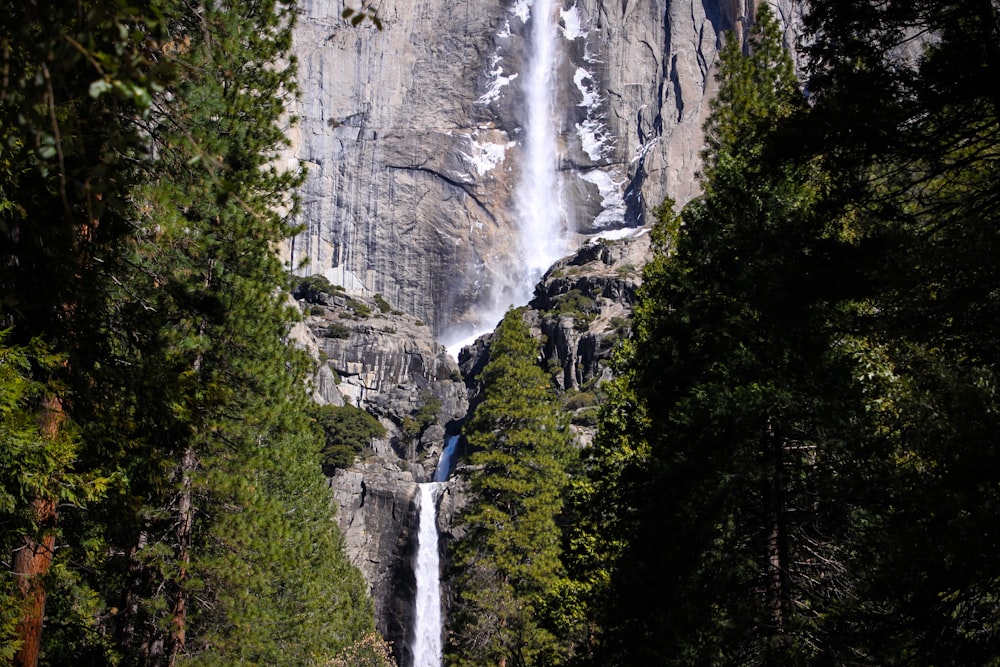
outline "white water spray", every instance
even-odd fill
[[[563,224],[564,214],[558,174],[558,160],[557,121],[554,113],[556,85],[555,79],[558,56],[558,33],[553,0],[533,0],[531,13],[532,29],[531,35],[532,51],[525,79],[525,103],[527,111],[525,155],[516,195],[523,275],[515,289],[522,303],[529,299],[538,280],[549,267],[568,252],[567,232]]]
[[[437,521],[436,495],[448,479],[460,436],[455,435],[448,437],[434,473],[433,482],[418,484],[418,541],[414,569],[416,584],[416,595],[414,619],[414,635],[412,643],[413,667],[441,667],[441,625],[442,627]]]
[[[412,645],[413,659],[413,667],[441,667],[441,605],[438,542],[435,495],[441,484],[436,482],[418,484],[419,493],[418,546],[416,560],[414,567],[417,585],[414,624],[414,636]]]
[[[482,334],[493,329],[510,306],[526,304],[532,297],[535,285],[552,264],[569,253],[572,230],[566,220],[558,168],[559,162],[557,117],[555,113],[556,73],[560,55],[556,0],[530,0],[530,17],[527,11],[528,3],[523,0],[516,5],[516,16],[530,22],[529,51],[526,55],[527,71],[518,77],[525,113],[523,155],[515,198],[518,244],[506,275],[496,277],[488,302],[479,306],[473,330],[458,331],[444,341],[450,353],[457,357],[457,352]]]

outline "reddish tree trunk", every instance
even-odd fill
[[[31,513],[37,528],[34,534],[22,536],[13,553],[13,572],[20,593],[25,603],[23,615],[17,627],[17,637],[22,643],[12,663],[17,667],[36,667],[39,658],[47,592],[45,586],[44,578],[50,570],[54,555],[56,522],[58,514],[56,499],[36,497],[31,501]],[[42,403],[39,418],[40,437],[47,440],[53,440],[57,437],[65,417],[63,405],[57,397],[51,396]]]
[[[41,529],[37,536],[24,536],[13,554],[13,568],[20,592],[25,601],[25,610],[17,628],[17,637],[23,643],[13,661],[16,667],[34,667],[38,664],[46,598],[46,590],[43,579],[50,569],[53,558],[55,541],[56,501],[37,498],[32,501],[32,512]]]

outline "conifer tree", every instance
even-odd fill
[[[883,3],[877,2],[817,2],[808,16],[814,107],[808,116],[825,168],[837,177],[828,196],[831,212],[858,237],[881,249],[869,267],[872,287],[852,326],[863,343],[869,378],[865,385],[871,433],[883,439],[884,464],[872,470],[871,484],[883,490],[883,498],[869,510],[863,539],[858,540],[860,570],[857,615],[844,621],[856,640],[857,652],[876,664],[988,664],[1000,649],[1000,626],[993,593],[1000,578],[995,559],[978,557],[997,548],[994,524],[1000,466],[996,441],[997,288],[998,216],[1000,196],[996,147],[1000,142],[1000,101],[990,81],[1000,67],[1000,10],[995,3],[960,0],[940,2]]]
[[[11,360],[11,394],[4,394],[3,438],[13,445],[33,433],[48,441],[46,457],[21,457],[4,482],[3,522],[16,528],[2,546],[26,554],[24,545],[55,545],[61,560],[48,559],[46,632],[40,612],[2,603],[5,633],[18,612],[31,623],[18,642],[5,635],[2,650],[21,664],[35,664],[44,647],[44,664],[302,664],[328,660],[372,631],[372,609],[359,574],[346,561],[316,456],[321,445],[306,413],[305,358],[286,343],[290,318],[276,246],[291,231],[286,222],[300,173],[279,168],[277,157],[284,144],[285,103],[294,93],[294,61],[288,56],[294,7],[286,2],[155,2],[144,3],[86,1],[59,7],[43,17],[35,3],[13,3],[2,37],[2,234],[3,327],[11,327],[3,357]],[[52,516],[30,511],[64,500],[55,531]],[[29,580],[8,566],[4,574]]]
[[[680,226],[665,218],[656,231],[657,257],[647,269],[634,331],[592,457],[594,509],[576,543],[606,548],[610,556],[589,558],[591,580],[609,586],[594,608],[606,610],[595,654],[597,664],[991,664],[998,647],[995,561],[978,555],[993,552],[996,486],[994,333],[996,224],[996,97],[982,81],[997,65],[998,9],[983,2],[859,2],[812,2],[811,106],[797,109],[752,76],[754,57],[722,67],[722,89],[710,123],[703,197],[684,210]]]
[[[122,245],[131,234],[129,190],[141,177],[135,165],[145,143],[137,119],[149,110],[150,91],[169,75],[149,58],[146,39],[156,39],[160,28],[147,5],[89,2],[67,4],[3,3],[4,26],[0,35],[0,56],[3,73],[0,91],[0,322],[12,350],[36,350],[20,379],[32,390],[20,396],[34,402],[6,415],[17,432],[17,414],[34,414],[38,424],[34,442],[40,455],[26,457],[12,470],[14,487],[30,493],[14,493],[9,510],[21,520],[10,526],[14,542],[3,574],[16,580],[25,599],[14,661],[18,665],[36,665],[41,651],[43,618],[60,528],[60,510],[71,497],[78,504],[91,495],[86,485],[102,477],[101,466],[81,455],[73,421],[73,376],[92,361],[102,328],[93,324],[94,305],[107,297]],[[42,359],[59,358],[59,364],[43,363]]]
[[[593,560],[609,588],[595,599],[600,629],[595,664],[793,665],[824,659],[834,643],[823,620],[850,590],[836,538],[844,533],[848,506],[823,502],[837,482],[833,468],[844,459],[844,430],[860,407],[850,401],[851,367],[831,342],[831,306],[850,282],[837,282],[831,272],[841,239],[814,215],[823,180],[812,164],[776,159],[775,127],[804,103],[772,14],[761,6],[745,52],[731,39],[722,51],[719,72],[720,92],[708,123],[703,196],[683,210],[680,224],[665,210],[654,232],[655,259],[646,268],[630,344],[625,350],[590,462],[594,482],[587,522],[593,540],[610,554]]]
[[[306,415],[305,362],[286,342],[288,323],[295,315],[281,289],[285,278],[274,249],[290,231],[291,189],[301,181],[298,171],[285,171],[276,158],[286,143],[283,126],[286,100],[294,93],[294,61],[288,57],[293,6],[282,2],[237,2],[163,5],[169,35],[160,52],[183,73],[166,95],[156,96],[149,126],[156,174],[138,193],[141,234],[131,249],[132,271],[110,310],[109,357],[118,361],[126,390],[93,407],[95,421],[115,427],[94,437],[107,447],[125,431],[133,454],[123,459],[130,485],[105,508],[123,519],[103,535],[126,557],[112,563],[112,599],[121,611],[108,621],[134,664],[230,664],[241,661],[269,664],[298,664],[327,657],[372,629],[371,607],[358,574],[346,563],[318,466],[319,443]],[[127,418],[119,421],[107,413],[108,408]]]
[[[459,519],[467,528],[463,538],[454,544],[449,657],[459,665],[501,664],[509,667],[556,664],[564,660],[566,646],[554,633],[552,614],[556,603],[555,596],[565,575],[561,559],[562,537],[558,521],[568,480],[566,468],[573,451],[566,421],[561,417],[548,376],[537,364],[538,347],[519,311],[509,310],[490,342],[490,360],[482,372],[483,396],[464,432],[474,452],[469,459],[468,486],[473,499]]]

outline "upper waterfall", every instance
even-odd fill
[[[569,226],[566,222],[558,173],[557,117],[554,112],[556,87],[555,82],[559,40],[555,16],[556,10],[553,0],[534,0],[531,11],[531,51],[525,78],[524,101],[527,111],[524,152],[520,178],[516,192],[517,215],[520,237],[520,268],[522,272],[515,290],[518,304],[528,302],[536,283],[550,266],[569,252]]]
[[[344,3],[303,1],[294,34],[301,92],[292,114],[302,120],[289,129],[288,165],[308,167],[296,219],[303,231],[284,249],[289,268],[302,275],[320,273],[352,294],[381,295],[393,307],[425,321],[439,339],[451,344],[473,332],[475,319],[492,328],[505,308],[529,295],[532,287],[527,271],[518,277],[507,259],[515,255],[542,272],[565,226],[585,235],[636,225],[668,194],[681,205],[696,194],[703,126],[716,85],[713,74],[721,31],[733,26],[732,2],[720,0],[660,0],[620,3],[614,12],[601,0],[385,0],[378,5],[384,28],[353,27],[339,16]],[[522,188],[528,183],[564,216],[555,227],[522,242],[526,195]],[[544,128],[528,117],[547,121],[557,140],[531,143],[559,161],[528,159],[528,135]],[[493,285],[524,281],[521,297],[494,293]],[[777,0],[781,16],[796,21],[792,0]],[[551,164],[552,171],[536,175],[526,172],[538,164]],[[496,304],[490,316],[480,315],[491,300]]]
[[[559,88],[556,75],[561,54],[558,23],[559,9],[555,0],[521,0],[513,11],[530,29],[523,56],[527,71],[507,78],[506,84],[518,92],[523,110],[524,125],[519,131],[522,156],[515,191],[514,203],[517,239],[505,262],[506,270],[496,277],[488,298],[477,306],[473,327],[466,327],[446,343],[453,354],[476,337],[493,329],[508,307],[526,304],[530,300],[535,286],[546,270],[556,261],[570,252],[572,229],[564,203],[559,168],[558,114],[556,104],[556,93]]]

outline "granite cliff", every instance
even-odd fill
[[[416,483],[429,479],[447,436],[456,434],[477,390],[477,374],[488,357],[488,335],[461,352],[459,366],[438,342],[470,320],[500,282],[520,269],[517,190],[525,155],[525,107],[521,89],[529,44],[531,0],[384,0],[376,6],[383,30],[368,22],[353,28],[341,18],[344,3],[303,0],[295,40],[302,92],[289,160],[306,164],[310,173],[301,194],[301,232],[285,250],[289,265],[302,275],[320,274],[337,287],[297,292],[306,319],[296,336],[320,360],[314,389],[318,402],[357,404],[378,418],[388,431],[352,467],[336,471],[331,480],[349,553],[372,587],[379,629],[395,645],[397,657],[407,665],[415,585],[413,568]],[[559,51],[555,66],[558,191],[551,196],[578,241],[538,282],[527,316],[542,344],[542,361],[560,390],[582,445],[592,436],[601,383],[611,377],[610,360],[615,341],[628,332],[633,302],[649,252],[648,235],[640,231],[650,210],[668,196],[682,204],[696,195],[703,126],[715,89],[714,72],[721,31],[744,32],[756,7],[753,0],[556,0]],[[439,529],[445,545],[455,528],[450,518],[463,504],[462,483],[452,480],[439,498]],[[787,44],[794,45],[801,9],[791,0],[770,2],[786,26]],[[631,237],[612,242],[594,235],[634,227]]]
[[[425,320],[439,337],[461,325],[490,294],[498,280],[516,270],[517,231],[513,202],[523,154],[524,103],[521,88],[528,44],[531,3],[527,0],[384,0],[376,5],[384,29],[366,23],[354,28],[341,18],[343,1],[303,0],[295,40],[302,92],[297,111],[300,121],[293,134],[294,158],[309,167],[309,178],[301,194],[303,232],[286,248],[289,262],[304,274],[321,273],[353,294],[382,294],[394,307]],[[682,204],[696,194],[702,127],[715,86],[713,74],[721,30],[742,31],[753,10],[754,0],[563,0],[556,6],[560,43],[556,66],[559,191],[552,198],[561,202],[566,225],[578,233],[641,225],[649,209],[668,195]],[[793,0],[778,0],[773,4],[787,26],[792,45],[800,11]]]
[[[313,398],[320,404],[354,404],[378,418],[386,430],[351,466],[332,471],[331,484],[337,506],[336,518],[343,531],[348,555],[364,574],[374,598],[378,628],[394,645],[397,656],[407,665],[415,586],[412,564],[415,548],[417,482],[429,481],[447,437],[456,434],[478,390],[478,372],[488,359],[490,336],[484,336],[461,352],[461,368],[433,338],[428,325],[390,307],[382,298],[353,297],[317,278],[306,280],[293,292],[304,318],[294,332],[294,339],[317,359]],[[587,244],[551,268],[540,283],[526,315],[542,345],[540,363],[551,372],[582,445],[591,438],[601,382],[609,378],[612,347],[629,326],[636,289],[641,283],[641,268],[648,259],[650,237],[641,230],[634,237],[613,241],[600,240]],[[438,520],[442,554],[457,527],[451,519],[465,502],[461,477],[452,478],[438,498]]]
[[[343,532],[348,556],[364,575],[375,602],[377,627],[394,645],[397,656],[406,659],[412,622],[415,581],[411,563],[415,546],[415,506],[417,483],[431,479],[447,435],[456,434],[468,408],[467,391],[457,364],[422,321],[394,309],[381,297],[350,296],[317,276],[301,282],[293,292],[304,320],[292,332],[293,339],[316,359],[312,398],[319,404],[354,405],[374,415],[385,428],[385,436],[372,440],[370,448],[360,454],[353,466],[330,471],[337,520]],[[458,488],[451,484],[439,497],[441,534],[447,536]]]

